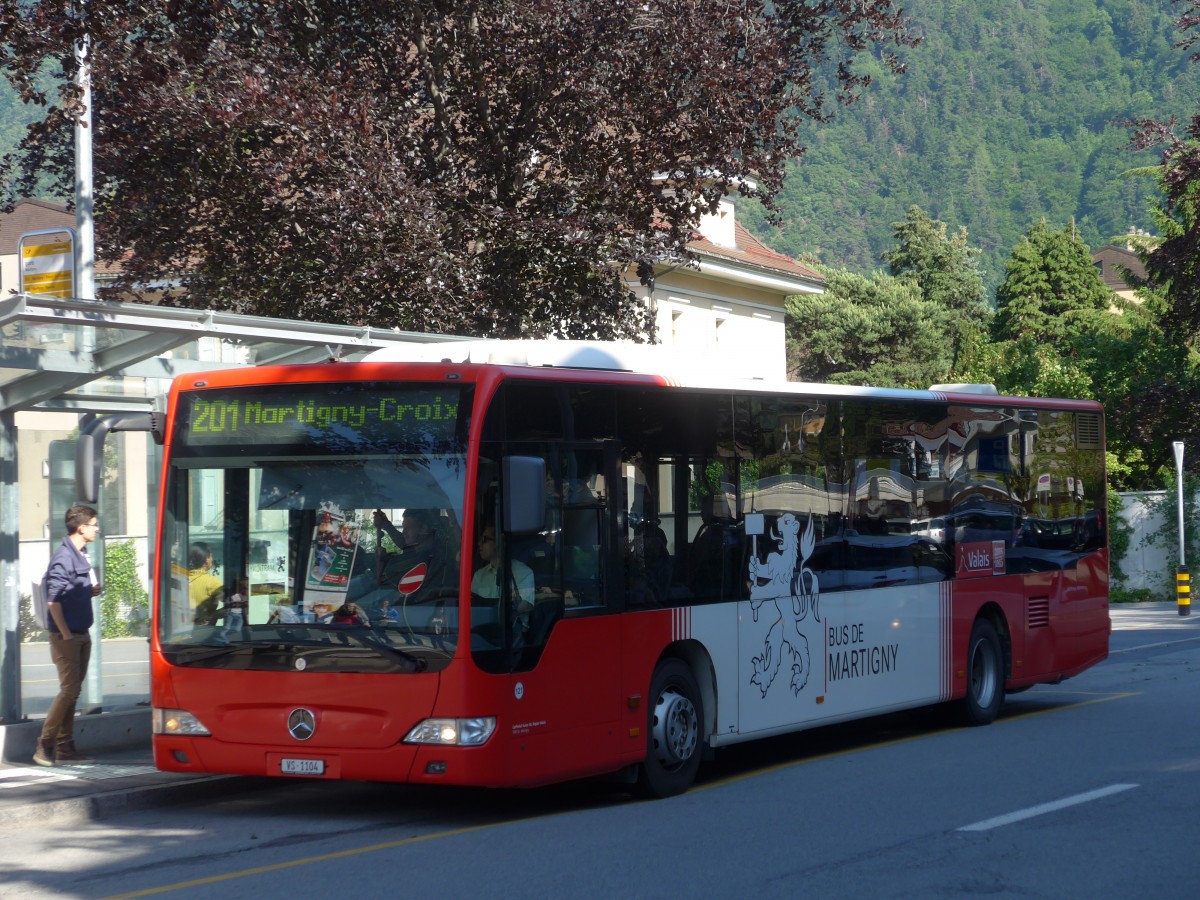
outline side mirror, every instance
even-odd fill
[[[76,492],[78,499],[92,504],[97,501],[100,481],[104,442],[109,433],[115,431],[149,431],[156,443],[162,445],[165,434],[165,417],[160,412],[120,414],[98,418],[90,422],[81,430],[76,447]]]
[[[503,528],[506,533],[517,534],[529,534],[544,530],[545,512],[544,492],[545,488],[545,462],[541,457],[507,456],[502,459]]]

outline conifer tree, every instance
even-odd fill
[[[1037,343],[1049,344],[1096,329],[1100,321],[1096,316],[1105,315],[1111,302],[1111,294],[1097,272],[1088,247],[1069,226],[1056,230],[1039,221],[1019,242],[1006,265],[1006,277],[997,292],[997,308],[993,334],[997,340],[1031,339]]]
[[[983,279],[978,267],[979,249],[970,246],[965,227],[949,236],[946,223],[932,219],[922,208],[912,206],[902,222],[891,224],[899,247],[883,254],[893,276],[914,278],[923,298],[940,311],[952,349],[952,364],[957,362],[964,344],[986,331],[991,313],[983,298]]]
[[[930,384],[946,381],[952,369],[951,347],[946,330],[947,317],[933,302],[923,298],[915,279],[900,279],[878,271],[867,277],[843,270],[820,266],[816,267],[826,280],[825,293],[794,296],[788,299],[787,314],[789,374],[801,380],[892,387],[928,388]]]

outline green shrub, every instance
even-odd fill
[[[101,596],[100,611],[101,637],[106,638],[129,636],[143,636],[148,633],[148,595],[138,576],[136,554],[133,540],[107,543],[104,550],[104,591]]]
[[[1134,529],[1120,515],[1123,506],[1122,499],[1118,492],[1110,488],[1107,495],[1109,534],[1109,566],[1112,585],[1110,594],[1115,595],[1128,577],[1120,565],[1129,551]]]
[[[1110,591],[1110,603],[1126,603],[1149,602],[1155,599],[1153,592],[1147,588],[1123,589],[1115,588]]]
[[[33,613],[32,595],[22,594],[19,599],[19,618],[21,638],[22,642],[48,641],[48,633],[38,625]]]

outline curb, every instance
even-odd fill
[[[41,825],[52,823],[56,825],[77,824],[104,819],[122,814],[200,800],[214,800],[241,793],[262,789],[270,784],[270,780],[238,776],[204,776],[199,778],[130,788],[120,788],[53,800],[43,800],[6,808],[0,807],[0,828],[35,822]]]
[[[75,740],[83,751],[94,753],[143,747],[148,750],[151,745],[151,711],[148,707],[138,709],[77,716],[74,721]],[[36,748],[44,720],[30,720],[23,722],[0,726],[0,763],[24,764],[28,762]]]

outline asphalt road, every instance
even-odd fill
[[[133,814],[82,826],[23,829],[0,841],[0,896],[59,897],[165,896],[267,900],[294,896],[559,897],[960,897],[1194,897],[1200,868],[1193,846],[1200,797],[1200,618],[1181,619],[1171,610],[1116,610],[1111,660],[1060,686],[1036,688],[1008,699],[1001,720],[986,728],[958,728],[937,711],[889,716],[743,746],[721,754],[690,793],[667,801],[634,801],[614,786],[586,783],[528,792],[435,789],[388,785],[289,781],[235,798]]]

